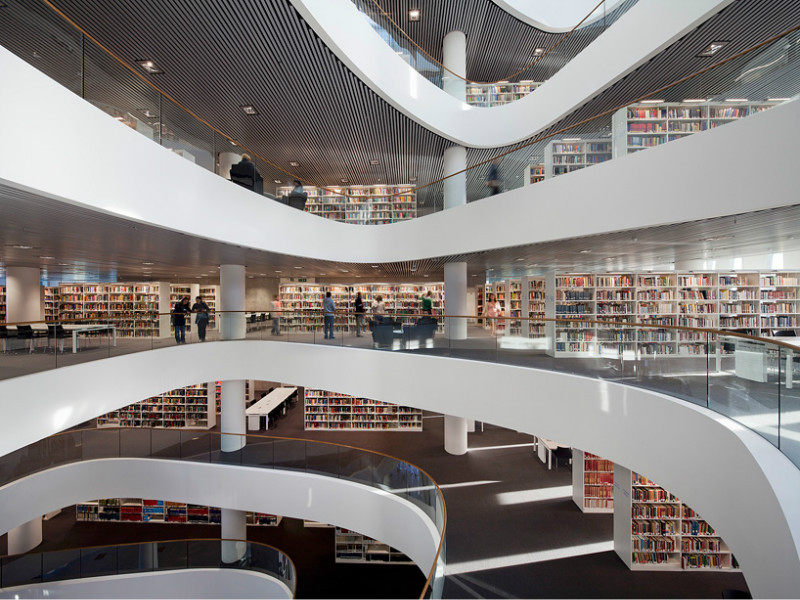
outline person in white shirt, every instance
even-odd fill
[[[378,295],[375,301],[372,306],[372,315],[375,317],[379,317],[376,321],[380,321],[385,314],[385,304],[381,295]]]

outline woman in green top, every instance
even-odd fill
[[[432,312],[432,292],[429,290],[426,295],[421,298],[422,308],[422,313],[430,315]]]

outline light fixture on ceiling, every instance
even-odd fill
[[[370,165],[379,165],[380,163],[380,161],[375,159],[373,159],[369,161]]]
[[[545,51],[545,49],[541,47],[538,47],[534,49],[533,53],[535,57],[541,56]]]
[[[341,269],[339,270],[343,273],[347,273],[350,271],[346,269]]]
[[[141,264],[146,265],[152,265],[155,263],[151,262],[145,261]]]
[[[647,99],[640,102],[643,104],[658,104],[663,103],[666,101],[662,99]]]
[[[379,265],[371,265],[372,268],[379,268]]]
[[[297,161],[291,161],[290,160],[289,165],[293,167],[297,167],[299,166],[299,162]]]
[[[792,98],[786,97],[774,97],[770,98],[767,98],[767,101],[772,102],[783,102],[788,101]]]
[[[580,253],[583,254],[587,254],[593,252],[589,249],[583,249],[585,250],[580,250]]]
[[[411,182],[415,182],[417,181],[417,177],[409,177],[409,181]]]
[[[748,98],[727,98],[726,97],[725,102],[738,103],[748,102]]]
[[[707,57],[715,55],[718,51],[724,47],[728,42],[727,40],[721,40],[712,42],[703,50],[696,56],[701,57]]]
[[[41,256],[38,258],[45,260],[52,260],[56,258],[52,256],[51,256]]]
[[[11,244],[10,247],[15,249],[26,250],[32,249],[32,246],[24,244]]]
[[[409,10],[409,21],[414,22],[416,22],[420,20],[421,13],[420,9],[417,8]]]
[[[701,103],[706,102],[706,98],[687,98],[682,101],[685,103]]]
[[[251,279],[255,277],[252,275],[248,275],[248,279],[249,278]],[[200,278],[199,275],[198,278]]]
[[[164,70],[160,68],[156,65],[152,59],[139,59],[135,61],[135,62],[146,71],[150,74],[163,74]]]
[[[348,183],[348,179],[341,179],[341,181],[340,179],[341,183]]]
[[[273,181],[277,184],[281,184],[283,182],[280,180],[276,179]]]
[[[256,108],[252,105],[240,105],[240,107],[246,115],[251,115],[249,116],[257,115],[259,114]]]
[[[568,142],[572,142],[579,141],[582,139],[579,137],[571,137],[569,138],[563,138],[563,140],[561,141]]]
[[[282,273],[282,271],[280,270],[275,270],[275,273]]]
[[[295,266],[292,268],[297,269],[301,269],[304,267],[302,266]]]

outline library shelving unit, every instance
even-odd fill
[[[549,178],[604,162],[612,158],[612,141],[608,138],[588,139],[568,138],[561,140],[557,140],[548,144],[545,149],[545,178]]]
[[[493,84],[469,84],[466,89],[466,101],[468,105],[479,107],[488,107],[497,106],[509,103],[524,97],[543,83],[530,80],[522,80],[518,82],[500,82]]]
[[[5,286],[0,286],[0,323],[6,323],[6,290]]]
[[[759,326],[762,335],[770,335],[772,329],[796,328],[800,327],[800,273],[772,272],[763,272],[759,273],[760,295]]]
[[[309,430],[366,431],[422,431],[423,425],[421,410],[322,390],[306,388],[304,396],[304,429]]]
[[[522,311],[523,297],[522,282],[518,280],[512,280],[508,282],[508,305],[507,312],[508,316],[512,318],[507,323],[508,334],[515,335],[522,333],[522,321],[514,319],[523,316]]]
[[[183,388],[176,389],[98,417],[97,427],[134,427],[190,429],[210,429],[216,425],[215,395],[209,393],[209,384],[204,383]]]
[[[573,490],[573,499],[576,505],[585,513],[613,513],[614,503],[614,463],[593,454],[573,448],[572,474]]]
[[[728,123],[770,108],[779,102],[737,102],[669,103],[645,103],[635,104],[619,110],[612,116],[613,157],[622,156],[678,139]]]
[[[417,217],[417,207],[416,194],[410,185],[389,186],[381,185],[355,186],[329,188],[303,187],[308,196],[304,210],[323,217],[354,224],[384,224],[411,219]],[[278,196],[287,195],[293,190],[289,185],[277,188]]]
[[[589,319],[596,319],[595,292],[595,275],[589,273],[567,274],[558,274],[551,272],[546,275],[545,292],[545,310],[547,319],[577,317]],[[547,336],[551,341],[548,351],[552,356],[592,356],[596,354],[596,326],[589,323],[562,321],[556,322],[546,321]]]
[[[528,321],[528,337],[543,337],[545,334],[545,325],[544,321],[537,322],[533,319],[543,319],[545,316],[545,279],[542,277],[531,277],[523,279],[523,289],[527,289],[527,294],[523,294],[523,311],[531,320]]]
[[[58,286],[49,286],[43,288],[43,313],[45,321],[50,321],[57,320],[59,316],[59,305],[60,299]]]
[[[133,498],[112,498],[85,502],[76,504],[76,521],[105,522],[170,523],[199,524],[218,524],[222,521],[220,508],[178,502]],[[278,526],[283,517],[269,514],[246,512],[247,525]]]
[[[198,288],[198,294],[202,296],[204,301],[209,307],[212,312],[209,318],[208,328],[216,328],[216,318],[214,312],[218,309],[217,302],[220,296],[219,290],[219,286],[215,285],[200,285]]]
[[[335,563],[350,563],[407,564],[413,564],[411,560],[404,554],[388,545],[353,531],[337,527],[335,527]]]
[[[694,511],[669,492],[643,476],[615,463],[614,468],[614,550],[631,570],[694,570],[727,571],[738,569],[738,565],[730,549],[708,524]]]
[[[529,185],[543,181],[545,178],[545,164],[531,164],[526,167],[525,174],[524,185]]]
[[[641,273],[637,275],[636,302],[636,314],[637,320],[667,326],[676,326],[678,314],[677,297],[677,276],[673,271],[664,273]],[[637,349],[640,355],[653,357],[672,356],[677,355],[677,340],[674,330],[666,329],[647,328],[638,330],[637,335]]]
[[[631,321],[635,313],[635,275],[629,274],[596,274],[595,279],[595,304],[596,316],[598,320],[607,320],[612,319],[617,322]],[[636,331],[628,328],[621,328],[613,325],[597,324],[597,350],[600,355],[613,355],[634,356],[636,349]]]

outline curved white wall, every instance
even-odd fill
[[[73,463],[37,473],[0,487],[0,532],[4,532],[34,517],[77,503],[96,498],[157,498],[236,510],[261,512],[328,523],[354,530],[389,544],[408,555],[427,576],[439,545],[439,534],[432,520],[414,503],[374,487],[334,477],[286,470],[198,462],[139,458],[112,458]]]
[[[559,372],[431,356],[304,344],[261,341],[234,341],[189,345],[133,354],[11,379],[0,382],[0,413],[3,417],[0,453],[6,453],[85,420],[167,390],[208,380],[257,379],[287,382],[407,405],[491,423],[555,439],[598,454],[640,472],[662,484],[703,515],[734,550],[753,593],[762,597],[793,597],[800,588],[800,471],[763,438],[721,415],[656,392]],[[15,515],[11,522],[24,522],[27,513]],[[109,396],[111,385],[119,392]]]
[[[163,571],[148,573],[137,573],[51,582],[0,589],[0,598],[55,599],[67,598],[82,599],[106,598],[125,599],[147,598],[202,599],[227,598],[293,598],[291,591],[279,580],[259,572],[235,569],[194,568],[186,570]]]
[[[485,108],[470,107],[428,81],[402,59],[376,32],[351,0],[291,0],[293,5],[340,60],[375,92],[397,109],[420,124],[459,145],[484,148],[505,146],[529,138],[580,106],[644,63],[727,5],[730,0],[641,0],[587,47],[534,92],[519,100],[499,107]]]
[[[491,0],[497,5],[518,19],[531,26],[550,33],[564,33],[569,31],[587,15],[598,3],[594,0],[571,0],[567,3],[563,0]],[[603,18],[604,13],[610,13],[623,0],[606,0],[603,6],[594,11],[581,27],[585,27]]]
[[[426,217],[388,225],[363,226],[340,223],[301,212],[249,192],[165,149],[90,105],[9,52],[0,47],[0,68],[6,85],[0,86],[0,182],[121,218],[249,248],[330,261],[373,263],[417,260],[748,212],[797,203],[800,175],[795,159],[800,130],[800,101],[794,101],[746,119],[649,150]],[[209,219],[223,205],[229,208],[224,219]],[[602,202],[595,201],[597,190],[609,190]],[[90,178],[86,173],[86,165],[93,165]]]

